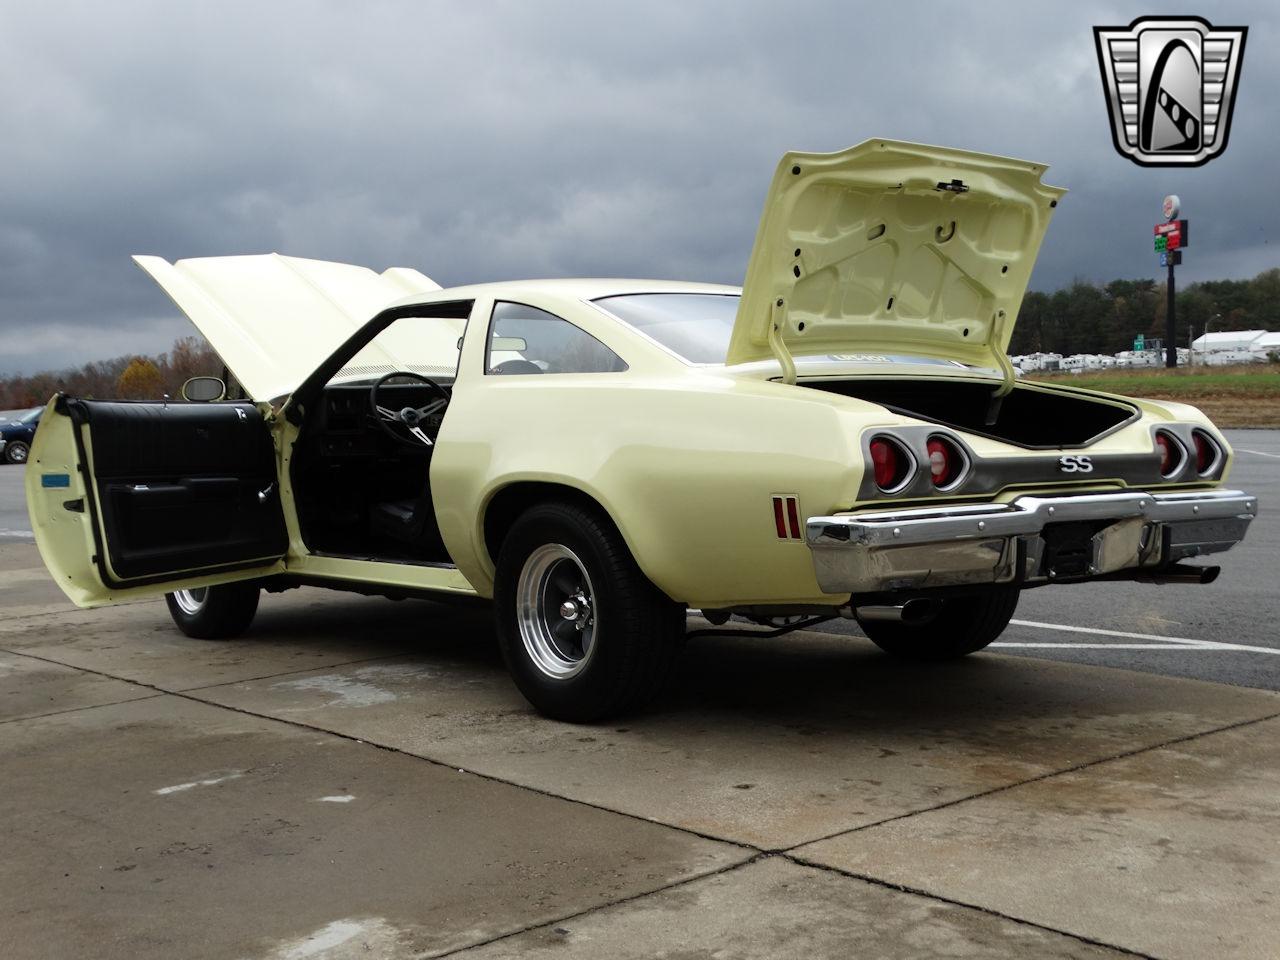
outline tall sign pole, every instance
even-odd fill
[[[1165,345],[1166,349],[1166,368],[1177,367],[1175,266],[1181,262],[1181,249],[1189,244],[1188,220],[1178,219],[1180,212],[1180,200],[1175,194],[1164,197],[1162,210],[1165,220],[1154,228],[1155,239],[1154,245],[1162,266],[1167,266],[1167,296]]]

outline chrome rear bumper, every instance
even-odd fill
[[[927,507],[808,518],[806,529],[820,587],[827,593],[870,593],[963,585],[1079,579],[1167,566],[1182,559],[1226,550],[1242,540],[1257,510],[1257,498],[1235,489],[1180,493],[1125,492],[1053,497],[1026,495],[1007,503]]]

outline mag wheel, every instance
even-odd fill
[[[865,635],[884,651],[895,657],[914,660],[942,660],[955,659],[982,650],[1001,635],[1015,612],[1020,592],[1016,587],[999,587],[982,594],[949,598],[939,601],[936,614],[923,622],[913,623],[859,619],[859,624]]]
[[[587,667],[595,650],[594,589],[589,575],[580,558],[565,545],[553,543],[539,546],[528,556],[519,574],[516,590],[517,624],[525,654],[536,668],[551,679],[567,679],[577,675]]]
[[[27,461],[29,454],[29,448],[28,444],[22,441],[11,441],[5,448],[4,454],[7,461],[12,464],[23,464]]]
[[[240,636],[248,629],[256,613],[261,589],[255,581],[249,581],[176,591],[166,595],[166,601],[172,618],[181,631],[188,636],[200,639],[228,639]]]
[[[553,503],[533,507],[516,521],[500,549],[495,586],[499,639],[503,656],[518,688],[535,707],[550,718],[586,723],[640,707],[657,693],[668,671],[684,629],[683,608],[666,597],[644,577],[612,523],[600,513],[574,505]]]

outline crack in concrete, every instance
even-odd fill
[[[842,869],[818,862],[814,862],[789,853],[779,855],[785,859],[796,864],[864,882],[874,886],[947,904],[1075,940],[1085,944],[1106,949],[1143,960],[1161,960],[1158,957],[1094,938],[1005,913],[991,908],[951,898],[925,890]]]
[[[396,653],[364,658],[360,658],[331,664],[315,665],[258,676],[222,681],[215,683],[182,688],[170,692],[179,693],[188,693],[214,689],[241,683],[246,683],[305,673],[320,670],[324,670],[404,657],[404,653]]]
[[[54,617],[73,617],[80,614],[89,614],[103,607],[83,608],[75,607],[71,609],[57,609],[6,617],[6,622],[24,622],[32,619]],[[160,603],[160,600],[132,600],[116,603],[111,606],[126,607]]]
[[[725,874],[744,868],[774,855],[764,852],[759,852],[747,859],[662,885],[652,889],[625,896],[601,905],[590,907],[546,921],[531,923],[520,928],[486,938],[464,946],[451,948],[440,952],[428,953],[422,956],[438,959],[454,956],[540,929],[549,928],[606,910],[679,888],[698,881]]]
[[[986,907],[957,900],[919,889],[809,861],[785,852],[762,851],[749,859],[664,885],[651,890],[627,896],[608,903],[561,916],[549,921],[534,923],[463,946],[424,955],[435,958],[453,957],[531,932],[551,928],[607,910],[683,887],[701,880],[734,872],[768,859],[777,858],[804,867],[862,882],[878,887],[967,910],[1111,951],[1140,960],[1160,960],[1160,958],[1108,942],[1011,915]]]
[[[0,720],[0,725],[29,721],[79,712],[129,703],[137,703],[167,695],[163,693],[153,693],[153,694],[97,704],[91,704],[43,713]]]
[[[1054,778],[1093,768],[1100,765],[1130,758],[1145,753],[1196,740],[1205,737],[1280,718],[1280,711],[1259,717],[1242,720],[1208,730],[1187,734],[1154,744],[1090,760],[1014,782],[997,786],[962,797],[832,833],[771,851],[783,853],[913,817],[932,812],[951,808],[955,806]]]
[[[397,658],[406,655],[402,653],[380,655],[373,657],[360,658],[328,664],[307,666],[268,674],[170,690],[135,680],[50,658],[26,651],[0,647],[0,653],[24,657],[111,679],[146,687],[157,691],[162,694],[179,694],[212,689],[242,683],[246,683],[320,670],[336,668]],[[105,706],[115,704],[101,704]],[[90,707],[72,709],[86,709]]]

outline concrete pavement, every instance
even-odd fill
[[[704,638],[689,643],[671,693],[651,714],[586,728],[544,721],[529,710],[500,668],[485,613],[303,590],[266,598],[249,637],[224,644],[183,639],[159,602],[75,612],[42,574],[32,546],[0,545],[0,748],[5,857],[0,858],[0,921],[7,957],[412,957],[459,953],[480,956],[885,956],[1273,958],[1280,953],[1280,754],[1280,696],[1270,692],[989,653],[951,666],[910,667],[881,658],[866,641],[816,634],[772,640]]]

